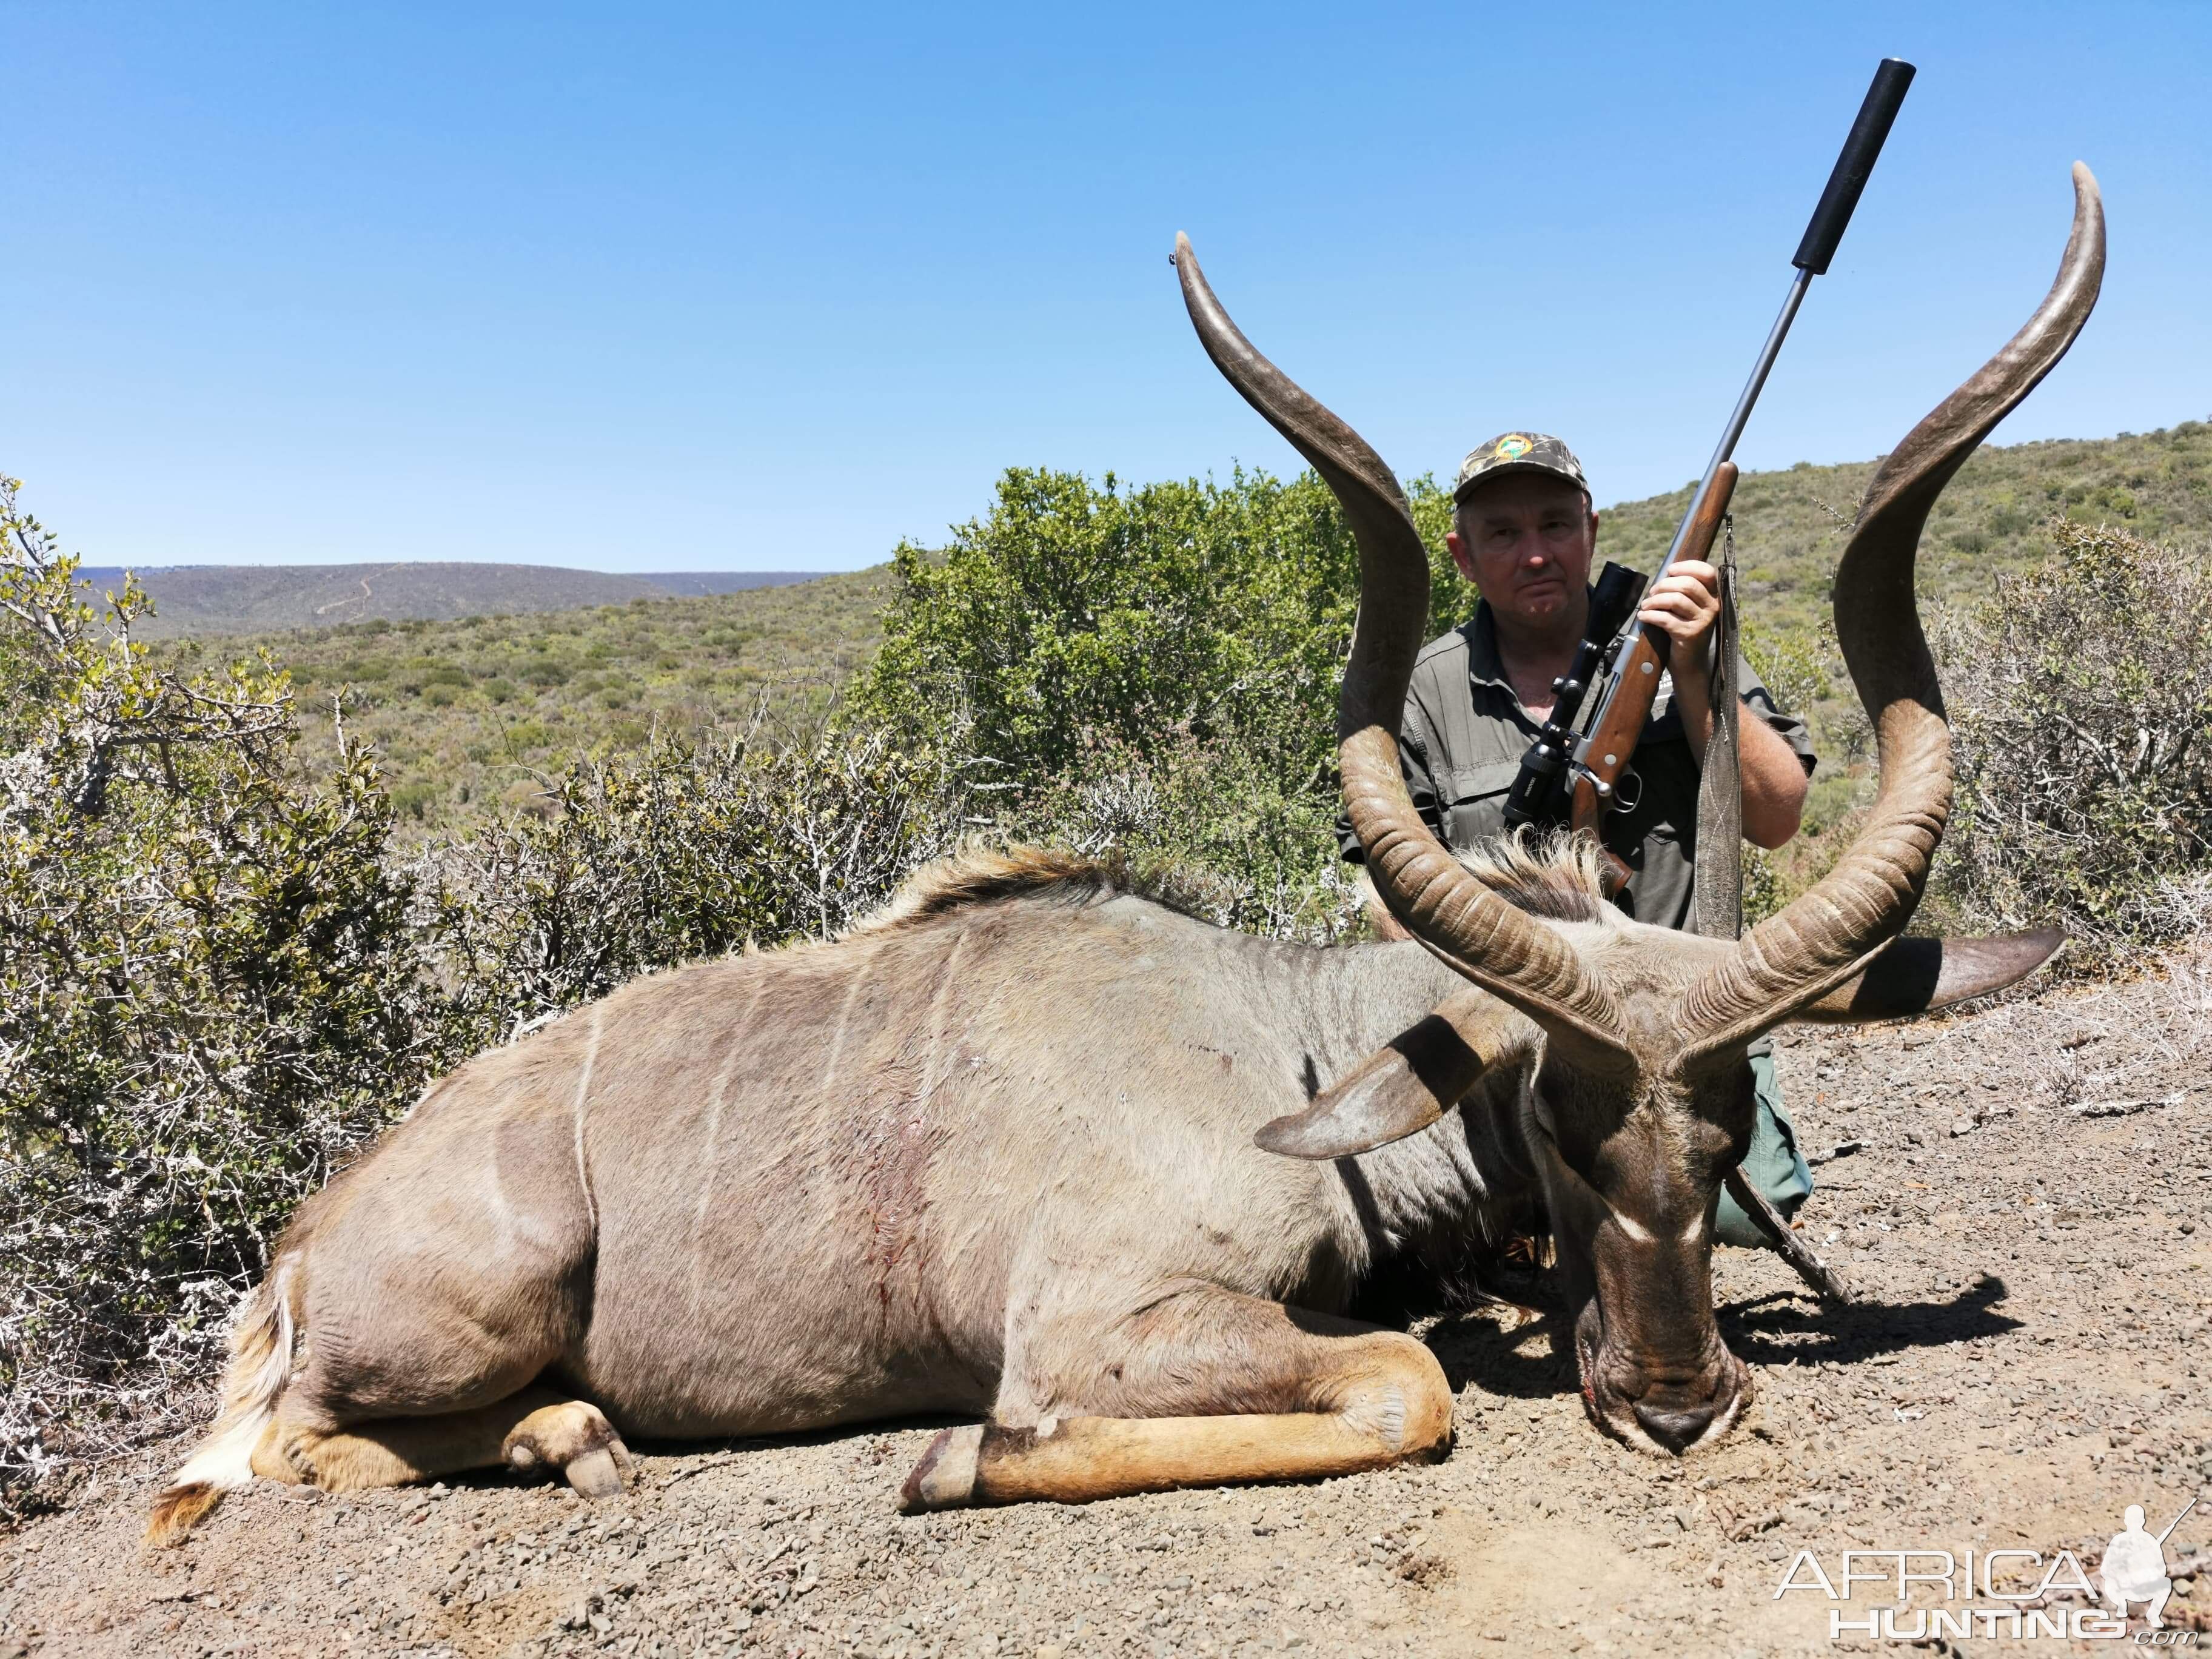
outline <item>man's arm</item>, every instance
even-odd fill
[[[1712,631],[1720,612],[1718,572],[1706,562],[1680,560],[1646,593],[1638,617],[1666,635],[1674,703],[1692,753],[1702,754],[1711,733],[1711,653]],[[1739,720],[1743,836],[1755,845],[1770,849],[1782,846],[1797,832],[1808,787],[1806,764],[1788,742],[1752,709],[1753,717]]]

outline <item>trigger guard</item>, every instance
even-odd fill
[[[1641,803],[1642,781],[1639,775],[1632,765],[1624,769],[1605,805],[1607,811],[1617,813],[1631,812]]]

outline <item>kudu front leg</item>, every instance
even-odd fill
[[[337,1430],[302,1427],[277,1417],[252,1455],[252,1468],[261,1476],[342,1492],[397,1486],[471,1469],[507,1465],[521,1472],[559,1474],[583,1497],[616,1497],[624,1489],[632,1464],[621,1437],[598,1407],[552,1388],[534,1386],[491,1405],[426,1417],[350,1424]]]
[[[903,1485],[901,1507],[909,1511],[1036,1500],[1077,1502],[1182,1487],[1336,1476],[1443,1455],[1450,1443],[1453,1395],[1435,1356],[1412,1337],[1222,1290],[1185,1291],[1145,1310],[1113,1335],[1034,1344],[1024,1364],[1029,1386],[1001,1392],[1002,1415],[1009,1393],[1050,1401],[1047,1411],[1019,1410],[1027,1421],[968,1425],[940,1433]]]

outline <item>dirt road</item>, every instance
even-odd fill
[[[1861,1583],[1849,1603],[1777,1588],[1803,1549],[1839,1589],[1845,1549],[2071,1550],[2090,1568],[2134,1503],[2156,1532],[2212,1477],[2212,951],[2118,991],[2057,994],[1942,1024],[1786,1036],[1781,1073],[1808,1148],[1860,1147],[1820,1164],[1804,1225],[1863,1297],[1848,1310],[1822,1311],[1771,1256],[1723,1250],[1716,1269],[1723,1333],[1753,1370],[1759,1403],[1723,1447],[1671,1464],[1626,1451],[1590,1430],[1547,1322],[1517,1327],[1488,1312],[1446,1321],[1426,1333],[1460,1391],[1456,1450],[1442,1464],[1300,1487],[1194,1492],[1103,1504],[900,1518],[891,1501],[931,1431],[835,1433],[769,1443],[644,1449],[638,1490],[603,1506],[507,1478],[338,1500],[267,1486],[234,1497],[187,1547],[155,1554],[137,1541],[156,1458],[107,1469],[68,1510],[0,1542],[0,1656],[85,1655],[1017,1655],[1055,1659],[1106,1654],[1824,1654],[1893,1644],[1829,1634],[1830,1609],[1863,1620],[1896,1589]],[[2212,1576],[2189,1574],[2166,1613],[2169,1629],[2212,1628]],[[2212,1533],[2210,1500],[2166,1540],[2166,1559],[2195,1566]],[[1996,1588],[2033,1587],[2038,1570],[2008,1557]],[[1926,1583],[1914,1604],[1946,1606]]]

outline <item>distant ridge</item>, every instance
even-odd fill
[[[139,630],[149,639],[313,629],[366,620],[446,621],[484,615],[539,613],[646,600],[714,595],[811,580],[819,572],[675,572],[623,574],[521,564],[460,562],[407,562],[307,566],[191,565],[140,569],[138,578],[155,601],[155,616]],[[77,573],[97,593],[121,586],[124,567],[87,565]]]
[[[685,597],[701,597],[809,581],[828,572],[787,571],[783,572],[692,572],[639,573],[634,580],[659,586],[672,595]]]

